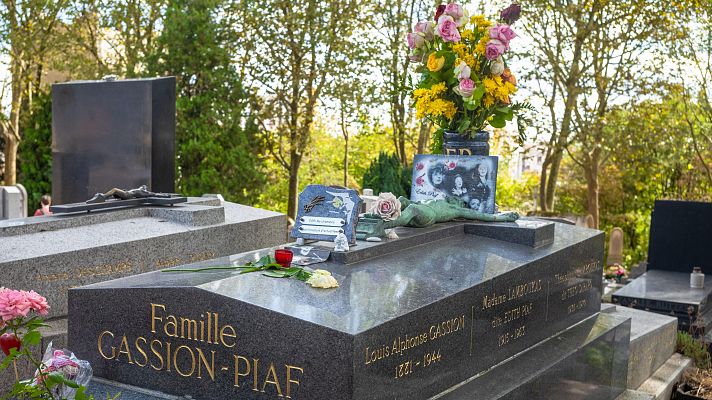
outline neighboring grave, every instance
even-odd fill
[[[623,258],[624,233],[621,228],[616,227],[611,230],[608,247],[607,265],[622,264]]]
[[[222,203],[216,198],[190,198],[189,202],[171,207],[137,207],[67,215],[59,215],[0,221],[0,265],[4,278],[0,285],[17,289],[34,290],[46,297],[51,307],[42,352],[49,341],[54,340],[55,346],[66,346],[67,292],[69,288],[192,262],[283,243],[286,238],[286,217],[281,214],[228,202]],[[7,386],[14,377],[8,368],[0,376],[0,388]],[[33,371],[28,365],[18,365],[25,376]]]
[[[709,305],[712,301],[712,247],[712,231],[709,226],[712,219],[712,203],[657,200],[651,218],[651,224],[647,268],[647,272],[613,294],[612,302],[625,306],[657,312],[678,317],[678,329],[686,331],[698,317],[702,317],[708,329],[712,321],[712,309]],[[693,267],[700,267],[707,276],[704,288],[698,289],[690,287],[690,277]]]
[[[0,266],[6,279],[2,285],[22,289],[32,289],[46,297],[51,307],[50,318],[67,316],[67,290],[70,288],[188,263],[284,243],[286,239],[286,217],[282,214],[227,202],[223,204],[215,198],[190,198],[190,202],[170,207],[140,207],[88,213],[82,213],[0,221]]]
[[[129,189],[145,184],[155,192],[174,192],[176,88],[175,76],[165,78],[88,81],[77,81],[52,85],[52,192],[54,205],[85,201],[97,193],[103,193],[115,187]]]
[[[70,290],[70,348],[80,357],[91,361],[96,376],[182,396],[206,399],[222,398],[331,400],[461,398],[454,392],[471,393],[499,390],[507,398],[548,399],[547,383],[567,384],[570,389],[552,387],[568,399],[614,399],[626,387],[629,323],[623,318],[599,314],[604,235],[597,231],[550,223],[527,224],[495,223],[508,229],[474,229],[470,223],[452,222],[425,228],[397,228],[399,238],[377,243],[363,243],[327,262],[310,266],[331,271],[341,287],[325,290],[312,288],[302,282],[223,270],[193,273],[153,272]],[[190,264],[190,268],[213,266],[240,265],[272,252],[273,248]],[[596,388],[595,398],[575,388]],[[540,234],[520,234],[528,228]],[[488,386],[469,384],[479,380]]]

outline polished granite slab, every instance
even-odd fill
[[[338,289],[316,290],[296,280],[271,279],[255,274],[240,275],[229,271],[194,273],[153,272],[70,290],[70,348],[93,364],[96,375],[136,386],[150,380],[153,389],[176,395],[190,395],[196,398],[224,398],[238,396],[248,399],[291,397],[297,399],[427,399],[596,313],[600,307],[603,236],[602,232],[557,224],[553,242],[536,248],[466,233],[465,224],[442,224],[422,232],[408,228],[398,229],[401,242],[355,247],[354,253],[367,252],[349,261],[332,261],[312,266],[331,271],[341,285]],[[190,267],[238,264],[257,259],[271,249],[194,263]],[[407,241],[410,234],[424,237]]]
[[[506,400],[612,400],[625,391],[629,352],[628,346],[631,326],[630,318],[612,314],[600,313],[581,322],[492,368],[484,373],[471,378],[438,395],[429,400],[470,400],[475,399]]]
[[[690,274],[688,273],[660,270],[650,270],[617,291],[612,296],[612,303],[624,306],[678,317],[678,329],[686,330],[698,315],[708,317],[712,310],[708,305],[712,291],[712,285],[708,282],[704,288],[690,288]],[[712,319],[704,318],[711,323]]]

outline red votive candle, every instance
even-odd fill
[[[275,252],[275,261],[279,264],[284,268],[289,268],[291,263],[293,259],[293,251],[286,249],[276,249]]]

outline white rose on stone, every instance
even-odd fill
[[[501,56],[491,62],[490,66],[490,70],[491,74],[496,76],[500,76],[504,73],[505,67],[504,62]]]
[[[369,211],[369,213],[376,214],[386,221],[396,220],[401,214],[401,203],[391,192],[379,193],[378,198]]]
[[[311,275],[306,282],[308,284],[315,288],[326,288],[324,289],[340,287],[335,278],[332,276],[330,272],[325,270],[317,269]]]

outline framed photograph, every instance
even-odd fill
[[[456,197],[460,199],[469,207],[478,211],[491,214],[495,212],[495,199],[498,158],[494,156],[458,156],[436,155],[415,155],[413,165],[413,171],[411,193],[411,200],[418,201],[430,199],[444,199],[448,197]]]

